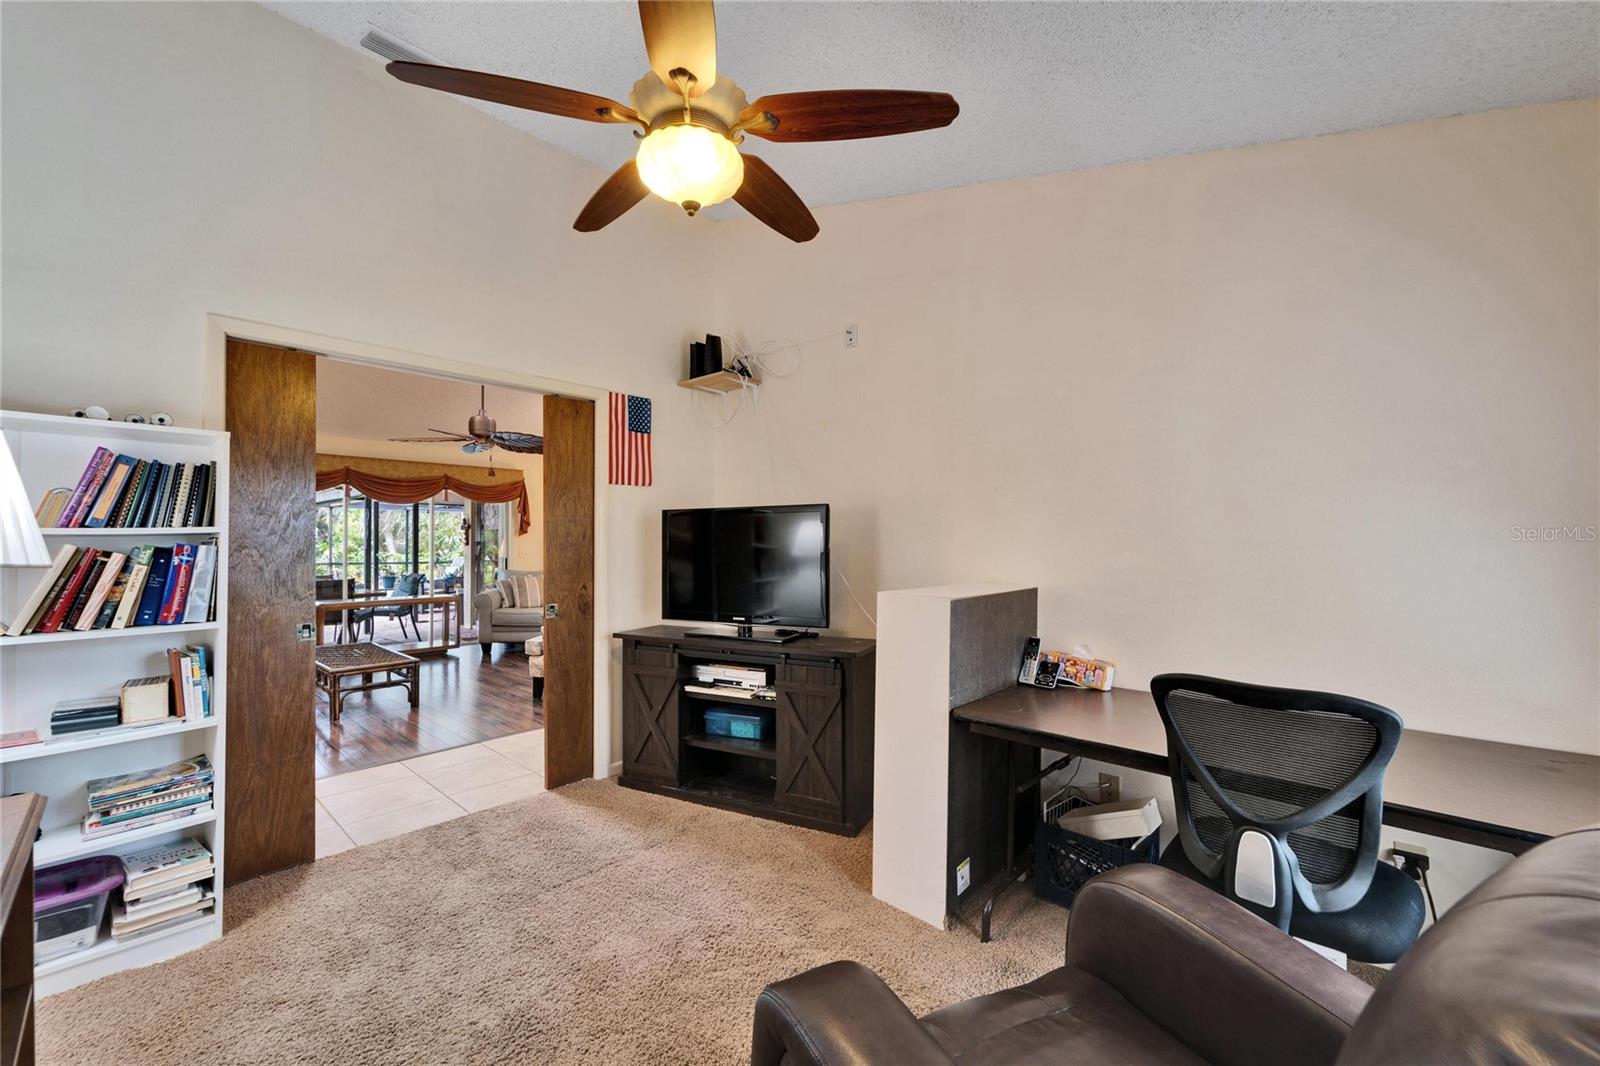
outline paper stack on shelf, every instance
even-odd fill
[[[203,754],[168,766],[128,774],[90,780],[87,784],[89,811],[82,821],[82,838],[88,840],[168,822],[180,822],[211,810],[214,774],[208,757]]]
[[[190,839],[174,844],[160,845],[131,852],[122,858],[126,879],[122,892],[122,901],[112,907],[111,935],[115,940],[127,939],[211,909],[215,902],[213,890],[201,883],[214,877],[215,870],[211,852],[198,841]]]

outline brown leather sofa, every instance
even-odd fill
[[[1097,878],[1080,891],[1070,917],[1065,965],[1019,987],[948,1006],[918,1020],[871,970],[852,962],[831,963],[767,987],[756,1001],[753,1066],[996,1064],[1233,1064],[1237,1066],[1347,1066],[1600,1063],[1600,830],[1589,829],[1544,842],[1486,881],[1425,934],[1376,991],[1249,912],[1175,872],[1149,865],[1127,867]]]

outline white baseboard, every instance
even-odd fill
[[[620,776],[622,769],[622,762],[619,760],[610,764],[608,768],[608,777],[614,778]]]

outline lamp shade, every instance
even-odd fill
[[[4,440],[0,437],[0,566],[47,566],[51,560],[8,445]]]
[[[723,201],[737,192],[743,180],[744,168],[743,160],[733,142],[721,133],[697,126],[685,124],[656,129],[644,138],[637,153],[638,174],[645,186],[658,196],[684,207],[692,215],[700,209]]]

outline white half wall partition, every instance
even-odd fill
[[[959,897],[949,848],[952,775],[951,709],[1015,683],[1023,647],[1037,626],[1037,590],[1031,587],[976,583],[879,592],[877,604],[877,657],[874,764],[873,895],[941,929]]]

